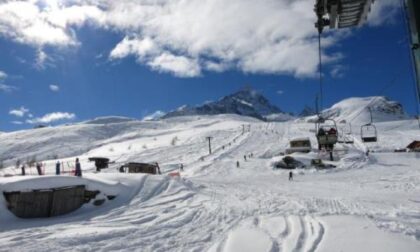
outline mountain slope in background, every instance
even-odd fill
[[[380,122],[400,120],[409,118],[403,107],[399,102],[393,101],[386,97],[380,96],[374,96],[372,97],[363,97],[359,98],[357,97],[345,99],[337,103],[330,108],[322,111],[322,116],[325,118],[330,118],[335,120],[338,122],[353,122],[361,124],[370,122],[370,115],[369,108],[372,112],[372,116],[373,122]],[[312,121],[316,120],[317,116],[305,117],[305,121]]]
[[[105,116],[103,117],[98,117],[81,123],[88,124],[104,124],[117,123],[134,121],[137,119],[125,117],[119,116]]]
[[[253,117],[262,120],[278,120],[282,121],[291,119],[292,116],[283,112],[277,107],[273,105],[263,96],[256,91],[249,88],[246,88],[233,94],[226,96],[215,102],[210,102],[203,105],[193,107],[191,106],[183,106],[174,111],[168,113],[162,118],[167,118],[179,116],[194,115],[205,115],[228,114],[235,114]]]
[[[298,116],[301,117],[303,117],[312,116],[316,114],[316,111],[311,107],[307,105],[305,105],[305,106],[301,112],[300,112]]]

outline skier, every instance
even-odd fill
[[[293,181],[293,172],[290,171],[289,174],[289,181]]]
[[[82,174],[81,165],[79,161],[79,158],[76,158],[75,169],[75,176],[82,177]]]
[[[26,175],[25,166],[26,165],[22,165],[21,168],[22,174],[20,175],[25,176]]]
[[[60,163],[58,160],[56,163],[56,175],[60,175]]]
[[[180,171],[184,171],[184,167],[182,163],[180,165]]]
[[[237,168],[241,167],[240,166],[240,164],[238,160],[236,164]]]
[[[244,157],[244,161],[247,161],[246,156],[245,154]]]
[[[37,162],[36,167],[38,174],[39,175],[41,176],[42,175],[41,164],[42,163],[38,163]]]

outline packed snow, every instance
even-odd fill
[[[360,122],[355,122],[346,136],[355,142],[351,144],[337,144],[334,153],[334,161],[328,161],[329,155],[324,152],[318,153],[313,124],[303,121],[265,122],[249,117],[234,115],[214,115],[210,116],[184,116],[149,122],[130,120],[88,123],[4,133],[0,135],[0,154],[4,167],[0,172],[0,192],[36,189],[58,186],[82,184],[93,190],[101,190],[101,196],[118,195],[115,199],[100,206],[89,204],[67,215],[45,219],[19,219],[7,210],[5,199],[0,196],[0,250],[13,251],[233,251],[420,251],[420,153],[409,152],[395,153],[394,149],[401,149],[420,137],[417,121],[408,119],[390,121],[377,123],[378,143],[363,143],[360,139]],[[311,140],[313,151],[309,153],[293,153],[293,157],[306,167],[294,170],[294,181],[288,181],[289,170],[273,169],[273,163],[280,160],[291,139],[307,137]],[[163,175],[128,174],[118,173],[117,169],[126,162],[159,162]],[[14,168],[17,161],[25,162],[31,159],[43,162],[46,175],[37,176],[34,168],[28,168],[26,176],[20,176],[20,169]],[[109,168],[97,173],[93,163],[87,160],[93,156],[109,157],[113,162]],[[334,169],[318,170],[313,168],[310,161],[315,158],[322,158],[325,163],[336,165]],[[76,156],[80,158],[83,171],[82,179],[71,176]],[[54,176],[56,160],[63,162],[65,175]],[[212,153],[209,154],[207,139],[211,135]],[[182,177],[172,177],[167,174],[178,170]],[[184,171],[179,170],[180,164],[184,167]],[[346,126],[341,122],[339,129]]]

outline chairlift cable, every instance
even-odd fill
[[[372,111],[370,107],[368,107],[368,108],[370,115],[370,124],[374,123],[373,122],[373,120]]]
[[[380,89],[379,96],[377,96],[373,99],[364,107],[350,120],[350,123],[354,121],[366,108],[370,108],[371,105],[382,95],[383,95],[386,90],[396,84],[397,79],[404,69],[401,69],[388,84],[389,85],[385,85],[381,90]]]
[[[396,81],[404,69],[401,69],[394,77],[390,82],[388,85],[384,86],[382,90],[379,92],[379,96],[376,97],[370,101],[367,105],[354,116],[353,117],[350,121],[350,123],[354,121],[358,116],[360,116],[366,108],[370,108],[370,107],[379,97],[380,96],[383,95],[386,90],[395,84],[396,84]],[[417,106],[416,107],[418,118],[419,124],[419,128],[420,126],[420,116],[419,118],[420,112],[420,102],[419,103],[420,95],[420,90],[418,90],[416,83],[414,83],[415,87],[415,93],[419,94],[416,98],[418,102],[417,102],[419,105]],[[409,28],[408,23],[406,23],[407,30]],[[401,0],[401,2],[400,3],[405,5],[405,3],[401,3],[405,0]],[[407,21],[404,17],[404,22],[408,22]],[[411,51],[410,53],[411,57],[412,57]],[[412,69],[412,71],[415,71],[415,69]],[[401,9],[402,9],[403,12],[403,6]],[[402,16],[405,17],[405,15]],[[411,64],[412,66],[414,65],[412,64]]]
[[[419,127],[420,129],[420,92],[419,88],[417,84],[419,82],[417,70],[415,66],[415,61],[413,53],[411,48],[409,44],[410,28],[409,23],[407,19],[407,6],[405,1],[401,0],[400,5],[401,15],[406,28],[406,39],[408,46],[407,46],[409,54],[410,60],[409,64],[411,67],[411,74],[413,83],[413,87],[415,96],[416,104],[415,108],[417,115],[417,119]]]
[[[321,110],[322,113],[323,105],[323,86],[322,69],[322,57],[321,40],[321,33],[319,30],[318,35],[318,45],[319,63],[319,88],[320,86],[319,102],[320,104],[318,110],[318,117],[319,115]]]

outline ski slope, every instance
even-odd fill
[[[304,122],[263,122],[252,118],[233,115],[176,117],[153,122],[127,121],[89,123],[0,134],[0,154],[6,167],[0,173],[16,176],[0,178],[0,191],[21,190],[76,183],[85,184],[88,188],[101,190],[102,194],[118,194],[117,198],[99,207],[88,204],[68,215],[46,219],[18,219],[6,209],[4,199],[0,198],[0,251],[230,251],[420,251],[420,155],[416,153],[393,153],[394,149],[404,147],[420,136],[416,120],[406,120],[378,123],[379,142],[367,144],[361,142],[357,123],[349,137],[354,138],[354,144],[338,144],[334,153],[335,161],[324,161],[338,166],[334,169],[318,171],[309,166],[312,158],[328,159],[328,154],[316,152],[316,140],[312,130],[315,125]],[[288,170],[273,170],[272,162],[281,159],[290,139],[309,136],[315,151],[307,154],[292,154],[309,168],[294,170],[294,181],[288,182]],[[116,172],[119,166],[127,161],[159,162],[164,175],[121,174]],[[13,167],[16,160],[35,156],[44,162],[47,176],[17,176],[21,172]],[[65,169],[71,170],[75,158],[80,157],[84,173],[83,179],[65,175],[53,176],[57,156],[65,165]],[[100,173],[95,173],[93,164],[87,161],[90,156],[105,156],[116,162]],[[173,178],[165,174],[179,169],[181,163],[185,166],[180,178]],[[212,136],[212,154],[208,153],[207,136]],[[367,149],[372,150],[369,156],[365,155]],[[33,167],[28,173],[35,174]]]

